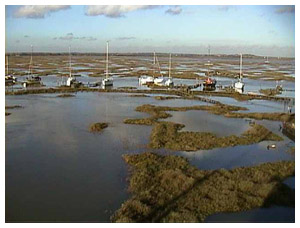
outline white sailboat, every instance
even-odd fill
[[[169,77],[168,78],[165,82],[165,86],[173,86],[174,84],[173,80],[171,76],[171,54],[170,52],[169,61]]]
[[[6,58],[7,62],[6,68],[5,83],[9,84],[13,84],[16,83],[17,79],[17,78],[11,75],[9,75],[9,59],[7,54]]]
[[[243,78],[242,75],[242,54],[240,54],[240,72],[238,82],[235,82],[234,86],[235,90],[239,92],[243,92],[245,84],[242,79]]]
[[[165,84],[165,79],[162,75],[159,77],[154,78],[154,84],[160,86],[164,86]],[[159,69],[159,73],[161,74],[161,71],[158,59],[156,55],[155,54],[156,61]]]
[[[141,85],[145,85],[154,83],[154,78],[153,76],[149,76],[143,75],[144,76],[140,76],[139,79],[139,84]],[[155,66],[155,53],[154,51],[153,66]]]
[[[268,64],[269,62],[268,57],[267,55],[265,62],[265,64]]]
[[[103,80],[102,78],[102,86],[113,86],[113,78],[111,77],[109,77],[108,68],[108,55],[109,43],[107,40],[107,46],[106,50],[107,48],[106,52],[107,50],[106,57],[106,76]]]
[[[36,86],[40,86],[42,85],[41,80],[42,79],[38,76],[34,76],[32,71],[33,65],[33,45],[31,45],[31,56],[29,66],[29,76],[27,77],[25,82],[23,82],[23,87],[34,86],[34,87]]]
[[[67,80],[66,85],[67,86],[71,87],[72,85],[76,83],[76,78],[72,76],[72,72],[71,61],[71,54],[70,45],[69,47],[69,76]]]

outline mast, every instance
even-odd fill
[[[29,73],[32,77],[32,70],[33,56],[32,57],[33,53],[33,45],[31,45],[31,57],[29,67]]]
[[[153,61],[153,65],[155,65],[155,60],[156,56],[155,55],[155,50],[154,52]]]
[[[71,68],[71,54],[70,45],[69,47],[69,77],[72,77]]]
[[[8,63],[9,65],[8,58],[8,54],[6,58],[7,58],[7,69],[6,67],[7,74],[8,76]]]
[[[106,54],[106,78],[108,78],[108,55],[109,43],[107,40]]]
[[[242,54],[240,54],[240,79],[242,79]]]
[[[169,63],[169,80],[171,77],[171,54],[170,52]]]

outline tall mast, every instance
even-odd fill
[[[33,45],[31,45],[31,56],[29,68],[29,74],[32,75],[32,68],[33,58],[32,54],[33,56]]]
[[[169,78],[171,78],[171,54],[170,52],[169,63]]]
[[[155,66],[155,61],[156,57],[155,52],[154,50],[153,63]]]
[[[109,43],[107,40],[106,54],[106,78],[108,78],[108,55]]]
[[[71,50],[69,45],[69,77],[72,77],[71,68]]]
[[[7,57],[7,69],[6,67],[7,74],[8,76],[8,63],[9,65],[8,58],[8,54]]]
[[[242,54],[240,54],[240,80],[242,77]]]

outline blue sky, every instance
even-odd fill
[[[66,52],[71,44],[72,51],[83,52],[105,52],[105,40],[110,40],[110,52],[150,52],[154,50],[158,52],[189,53],[195,53],[200,54],[207,53],[207,46],[211,45],[211,52],[215,54],[247,53],[251,54],[275,56],[295,56],[295,8],[290,6],[194,6],[187,6],[6,6],[6,52],[25,52],[30,51],[30,44],[34,45],[34,51],[51,52]]]

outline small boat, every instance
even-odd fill
[[[208,77],[204,80],[203,85],[205,88],[215,88],[216,84],[217,83],[215,79]]]
[[[243,79],[242,74],[242,54],[240,54],[240,72],[238,80],[239,81],[234,83],[234,88],[237,92],[242,93],[244,90],[245,83],[243,82],[242,77]]]
[[[142,85],[146,85],[153,84],[154,82],[154,77],[150,76],[143,75],[145,76],[140,76],[139,79],[139,84]]]
[[[169,62],[169,76],[167,80],[165,82],[165,86],[172,87],[170,86],[174,86],[174,84],[173,80],[171,76],[171,55],[170,53]]]
[[[76,80],[76,76],[75,78],[72,74],[71,59],[71,54],[70,45],[69,47],[69,76],[66,83],[66,86],[70,87],[74,87],[75,88],[79,87],[82,83]]]
[[[7,85],[11,85],[16,83],[17,82],[17,78],[12,75],[9,75],[9,71],[8,67],[9,63],[8,60],[8,56],[6,57],[7,61],[6,70],[5,80],[5,84]]]
[[[269,64],[268,57],[267,55],[265,62],[265,64]]]
[[[38,87],[44,85],[41,82],[41,77],[33,75],[32,71],[33,65],[33,47],[31,44],[31,56],[29,66],[29,75],[26,79],[26,81],[22,83],[24,88],[29,87]]]
[[[109,43],[107,40],[106,57],[106,76],[103,80],[102,78],[102,86],[106,87],[113,86],[113,78],[111,77],[109,77],[108,68],[108,53],[109,47]]]
[[[161,77],[158,77],[154,79],[154,84],[160,86],[166,85],[165,84],[165,79],[162,75]]]

